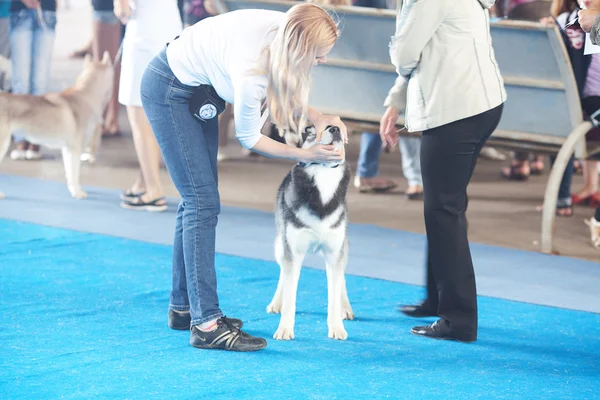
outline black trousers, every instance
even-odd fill
[[[466,211],[468,202],[467,187],[472,176],[480,151],[497,126],[502,114],[503,104],[486,112],[432,129],[423,132],[421,148],[421,166],[424,190],[424,210],[427,235],[427,298],[424,304],[427,308],[437,309],[437,314],[448,322],[454,335],[465,340],[473,340],[477,338],[478,319],[475,277],[467,235]]]

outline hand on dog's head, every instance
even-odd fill
[[[335,150],[338,150],[344,147],[344,138],[338,126],[328,126],[324,131],[319,134],[318,135],[314,126],[307,126],[301,136],[294,133],[286,132],[284,136],[287,143],[303,149],[308,149],[318,144],[325,145],[333,145]]]

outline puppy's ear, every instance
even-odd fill
[[[307,126],[302,134],[302,141],[303,143],[307,141],[309,137],[315,136],[316,138],[316,130],[314,126]]]
[[[285,130],[283,134],[284,139],[287,144],[294,147],[301,147],[303,142],[302,141],[300,137],[296,134],[288,130]]]

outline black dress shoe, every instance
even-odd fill
[[[180,330],[190,330],[191,317],[189,311],[183,312],[176,312],[173,310],[169,310],[168,317],[168,325],[171,329]],[[241,329],[243,325],[242,321],[238,319],[223,317],[226,319],[233,325],[237,328]]]
[[[190,344],[196,348],[207,349],[219,349],[224,350],[245,352],[256,351],[263,349],[267,346],[266,340],[262,338],[254,337],[242,331],[231,323],[229,318],[222,317],[217,320],[217,326],[215,330],[207,332],[200,330],[197,326],[193,326],[191,330]]]
[[[468,337],[460,337],[453,333],[448,323],[443,319],[439,319],[430,325],[426,326],[419,326],[411,328],[411,333],[420,336],[441,340],[453,340],[463,342],[472,342],[476,341],[476,338]]]
[[[406,305],[399,308],[400,312],[410,317],[419,318],[426,317],[437,316],[437,311],[424,305]]]

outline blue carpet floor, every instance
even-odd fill
[[[357,276],[347,277],[348,291],[357,319],[345,323],[350,338],[344,342],[327,339],[325,273],[314,269],[303,269],[298,295],[298,311],[294,342],[281,342],[270,339],[280,318],[264,311],[275,290],[279,267],[271,262],[219,254],[217,260],[221,306],[228,315],[242,318],[249,333],[269,338],[268,348],[261,352],[245,354],[197,350],[188,345],[189,332],[172,331],[165,325],[169,292],[171,248],[167,246],[0,219],[0,385],[1,399],[62,398],[105,398],[342,399],[414,398],[421,395],[447,399],[600,399],[600,315],[483,297],[479,299],[480,315],[480,340],[473,344],[433,341],[413,336],[407,331],[418,322],[404,317],[394,310],[398,303],[421,300],[421,287]]]
[[[169,210],[163,213],[132,212],[119,207],[119,190],[85,186],[89,196],[85,201],[76,201],[70,197],[64,183],[0,174],[0,187],[7,196],[0,203],[0,218],[149,242],[170,245],[173,240],[177,199],[168,198]],[[470,243],[475,266],[478,293],[488,296],[562,308],[600,313],[600,263],[481,244]],[[424,284],[424,261],[426,239],[424,235],[378,227],[373,225],[349,224],[350,244],[348,270],[350,274],[416,285]],[[217,229],[216,250],[220,253],[274,261],[273,242],[275,227],[273,214],[250,209],[222,206]],[[319,269],[324,266],[322,258],[310,255],[305,260],[305,265]]]

